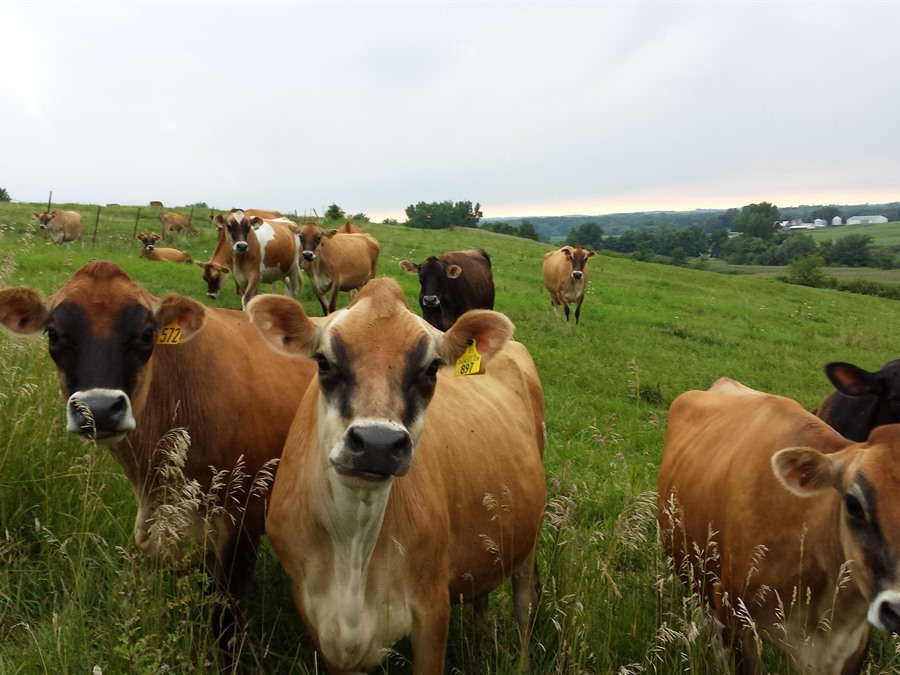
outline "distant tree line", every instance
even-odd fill
[[[473,206],[471,201],[453,202],[449,201],[428,203],[422,202],[407,207],[405,212],[407,217],[406,225],[413,228],[430,229],[446,229],[452,227],[466,227],[477,228],[479,221],[482,217],[481,206],[477,203]]]

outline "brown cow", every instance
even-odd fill
[[[190,254],[173,248],[160,248],[156,247],[156,243],[161,240],[161,236],[152,232],[136,234],[136,238],[141,242],[142,246],[139,256],[141,258],[153,261],[159,261],[180,262],[189,264],[192,262]]]
[[[725,644],[733,647],[739,673],[759,673],[760,639],[786,651],[800,672],[832,675],[860,673],[872,624],[890,633],[900,631],[900,425],[878,426],[862,444],[850,441],[790,399],[758,392],[725,377],[706,391],[690,391],[676,398],[670,409],[658,485],[659,528],[666,553],[674,559],[675,568],[711,607],[724,629]]]
[[[466,310],[478,308],[493,309],[495,293],[490,257],[482,248],[473,250],[445,252],[438,257],[432,256],[419,265],[407,260],[400,261],[400,268],[410,274],[418,274],[420,286],[419,302],[424,320],[441,330],[447,330]]]
[[[138,547],[151,558],[179,561],[195,540],[206,553],[205,563],[218,589],[231,599],[215,627],[226,642],[234,626],[236,602],[251,578],[269,492],[264,477],[273,471],[304,389],[316,369],[308,361],[286,357],[269,348],[242,311],[210,308],[180,294],[157,299],[129,278],[119,266],[106,261],[93,261],[82,267],[61,289],[45,300],[38,291],[23,287],[0,290],[0,323],[18,334],[46,333],[66,403],[67,430],[108,446],[131,484],[139,506],[134,531]],[[174,441],[184,451],[186,435],[189,448],[180,471],[170,451]],[[169,528],[182,517],[184,527],[177,532],[185,539],[171,539]],[[174,503],[182,505],[177,517],[166,516]],[[187,495],[191,486],[202,489],[203,495]]]
[[[587,263],[597,255],[594,251],[587,250],[580,246],[576,248],[565,246],[560,249],[546,253],[543,257],[542,272],[543,282],[551,297],[551,301],[555,314],[561,318],[560,307],[564,308],[566,321],[570,316],[569,303],[575,303],[575,321],[577,326],[580,316],[580,312],[589,278]]]
[[[376,277],[377,263],[380,247],[377,239],[367,234],[340,234],[334,229],[326,231],[313,222],[307,222],[299,231],[304,270],[310,278],[314,293],[318,299],[325,315],[335,311],[339,292],[357,290]],[[330,294],[327,304],[325,297]]]
[[[154,207],[162,208],[163,207],[163,203],[161,201],[157,200],[153,200],[149,202],[149,206]]]
[[[485,310],[469,312],[444,334],[410,311],[396,281],[386,278],[367,283],[348,307],[314,323],[297,303],[279,296],[258,296],[249,305],[250,318],[278,348],[318,361],[319,376],[309,384],[288,437],[272,496],[266,528],[275,552],[291,578],[295,602],[330,672],[373,671],[396,641],[409,635],[417,675],[443,674],[451,602],[473,601],[479,616],[487,612],[488,593],[511,575],[516,616],[526,645],[537,600],[535,549],[545,503],[543,393],[532,358],[521,344],[508,341],[514,328],[505,316]],[[442,365],[458,363],[471,342],[480,354],[486,373],[460,378]]]
[[[217,243],[211,258],[207,263],[198,261],[194,263],[203,270],[203,278],[207,285],[207,297],[216,299],[229,272],[232,259],[232,255],[224,225],[215,222],[218,234]]]
[[[249,218],[239,209],[224,215],[218,214],[212,217],[213,222],[226,230],[232,242],[232,260],[231,269],[238,293],[242,298],[242,305],[245,310],[248,302],[257,294],[260,283],[284,282],[286,292],[294,298],[298,297],[302,287],[302,280],[300,275],[298,238],[293,229],[293,223],[285,218],[265,220],[255,216]]]
[[[164,212],[160,209],[159,219],[161,224],[163,235],[163,239],[168,239],[171,232],[185,232],[196,235],[196,231],[189,216],[174,212]]]
[[[354,223],[350,221],[347,221],[336,230],[340,234],[358,234],[365,233],[365,231]]]
[[[50,235],[51,240],[57,244],[64,244],[68,247],[72,241],[78,241],[84,248],[82,221],[82,216],[76,211],[54,210],[50,212],[33,213],[34,217],[38,218],[41,229],[46,229]]]

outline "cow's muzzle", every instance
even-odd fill
[[[343,447],[335,466],[339,474],[372,482],[381,482],[390,478],[404,475],[409,471],[412,457],[412,444],[409,433],[405,427],[391,423],[365,422],[351,425],[344,437]]]
[[[312,262],[316,260],[316,254],[312,251],[305,250],[302,252],[302,256],[305,261]]]
[[[428,307],[432,308],[440,306],[440,300],[438,296],[434,295],[426,295],[422,296],[421,303],[424,307]]]
[[[93,439],[101,443],[110,444],[118,442],[125,433],[136,428],[136,422],[133,415],[130,399],[122,390],[102,389],[93,389],[85,391],[79,391],[72,394],[67,401],[67,431],[78,434],[87,439]]]
[[[571,277],[576,280],[579,280],[583,278],[583,273],[584,272],[576,270],[572,272]]]
[[[234,250],[237,252],[242,253],[247,251],[249,247],[248,243],[244,241],[234,242]]]

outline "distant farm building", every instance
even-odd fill
[[[886,217],[878,215],[874,215],[870,216],[854,216],[847,219],[847,225],[860,224],[867,224],[886,223],[889,221]]]
[[[843,221],[841,217],[839,216],[835,216],[832,220],[831,224],[833,225],[831,226],[839,226],[843,225]]]

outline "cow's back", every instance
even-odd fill
[[[555,293],[568,282],[571,270],[571,266],[560,249],[544,253],[542,267],[542,276],[543,282],[548,291]]]
[[[338,233],[329,239],[322,240],[319,255],[322,260],[321,267],[331,278],[340,280],[340,291],[348,291],[358,288],[371,278],[375,278],[377,271],[377,263],[380,247],[378,240],[366,233]]]
[[[685,558],[690,557],[694,580],[715,578],[721,581],[720,589],[736,597],[746,589],[767,585],[773,589],[792,574],[772,564],[750,574],[760,554],[759,546],[784,553],[796,570],[803,552],[799,534],[807,526],[813,529],[822,500],[832,496],[801,499],[785,490],[771,470],[771,455],[787,447],[810,446],[823,451],[834,451],[848,445],[847,441],[796,402],[786,398],[764,394],[724,378],[706,391],[689,391],[677,397],[670,407],[658,484],[660,532],[666,552],[674,557],[676,570],[686,575]],[[712,583],[702,589],[714,603]],[[718,544],[712,548],[707,540],[711,535]],[[726,552],[727,565],[722,567],[722,552]]]
[[[285,218],[266,220],[256,231],[256,235],[259,242],[261,259],[259,263],[263,282],[270,283],[284,279],[290,273],[292,268],[299,266],[299,251],[297,237],[291,228],[291,221]]]

